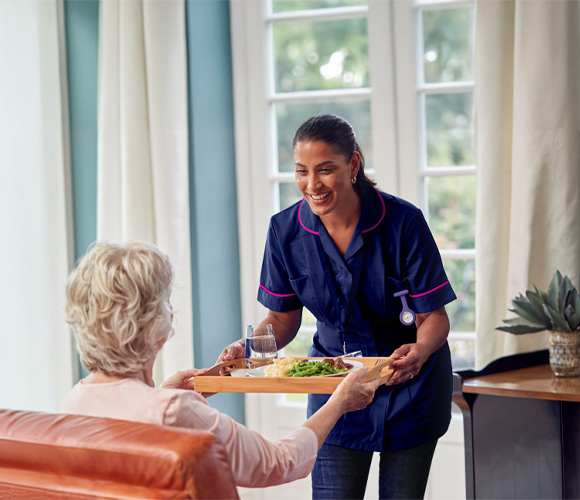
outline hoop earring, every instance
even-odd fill
[[[357,179],[356,175],[354,178],[353,177],[351,181],[353,185],[354,184],[355,184]]]

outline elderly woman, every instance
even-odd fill
[[[233,473],[237,486],[256,487],[271,486],[304,477],[310,472],[320,446],[341,415],[347,412],[364,408],[370,403],[380,380],[364,383],[360,381],[367,370],[362,368],[349,374],[322,408],[287,437],[275,442],[271,442],[209,406],[203,396],[193,391],[193,377],[206,371],[193,369],[177,373],[162,384],[160,388],[155,388],[152,372],[157,354],[171,335],[173,315],[170,298],[173,273],[169,258],[152,244],[136,242],[119,245],[103,242],[95,245],[81,260],[69,278],[66,291],[66,314],[75,336],[82,363],[90,373],[74,387],[61,406],[62,412],[208,430],[221,440],[230,458]]]

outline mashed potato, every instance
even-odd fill
[[[287,376],[293,365],[299,361],[294,358],[290,356],[288,357],[275,359],[273,364],[267,366],[264,370],[265,376],[270,377],[283,377]]]

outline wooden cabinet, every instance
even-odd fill
[[[553,376],[548,363],[548,350],[500,358],[480,371],[464,371],[455,373],[453,401],[461,408],[464,419],[466,482],[466,498],[504,499],[580,498],[580,377],[562,378]]]

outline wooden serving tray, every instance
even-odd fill
[[[212,393],[222,392],[227,393],[296,393],[329,394],[333,392],[345,376],[321,377],[307,377],[303,378],[293,377],[235,377],[218,375],[220,369],[225,366],[230,366],[234,368],[246,368],[245,359],[241,358],[224,363],[220,363],[209,369],[205,375],[195,377],[194,385],[197,392]],[[346,362],[350,360],[360,362],[369,368],[369,373],[365,376],[365,380],[371,380],[379,376],[384,383],[390,378],[391,371],[388,367],[393,360],[387,357],[358,357],[356,358],[343,358]],[[299,360],[321,360],[326,358],[295,358]]]

